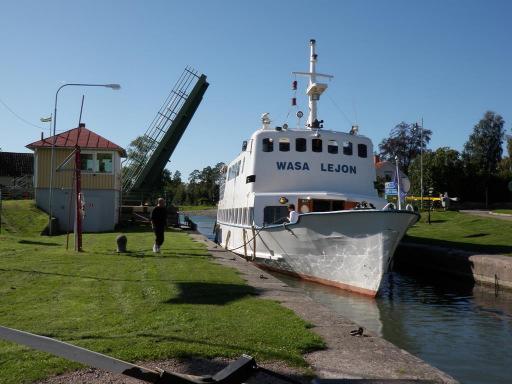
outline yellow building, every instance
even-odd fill
[[[74,150],[77,145],[80,149],[81,155],[81,185],[85,203],[85,217],[83,223],[83,231],[90,232],[108,231],[113,230],[119,219],[119,208],[121,185],[121,158],[126,156],[125,149],[86,128],[82,123],[79,127],[27,145],[27,148],[34,150],[34,183],[36,204],[40,208],[48,212],[49,208],[50,190],[51,158],[52,146],[55,139],[54,156],[54,167],[58,167]],[[60,231],[72,230],[74,214],[73,184],[73,177],[74,159],[58,172],[54,172],[53,179],[52,215],[58,219]]]

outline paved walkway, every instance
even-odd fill
[[[509,221],[512,221],[512,215],[506,214],[493,213],[489,211],[485,210],[460,210],[460,212],[477,216],[492,218]]]
[[[306,360],[314,370],[316,375],[321,378],[356,379],[380,379],[385,381],[391,379],[401,379],[400,383],[416,383],[420,380],[436,383],[458,383],[452,377],[383,339],[365,331],[365,335],[361,337],[351,336],[350,332],[358,328],[358,325],[334,312],[309,298],[301,289],[291,287],[247,261],[224,249],[198,234],[190,234],[194,239],[205,244],[212,255],[220,264],[234,268],[239,271],[248,284],[257,289],[261,298],[278,301],[282,305],[292,310],[304,320],[313,324],[312,330],[323,338],[327,346],[325,350],[313,352],[305,355]]]

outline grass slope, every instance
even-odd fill
[[[152,234],[147,232],[127,232],[129,253],[120,255],[115,252],[116,233],[84,235],[84,252],[79,254],[65,250],[65,236],[49,237],[36,236],[44,222],[32,206],[9,202],[3,206],[9,233],[0,235],[0,324],[52,337],[129,361],[147,360],[194,356],[212,358],[217,356],[236,357],[246,352],[261,360],[280,360],[296,365],[305,365],[302,353],[324,347],[323,341],[308,329],[308,325],[291,311],[272,301],[259,299],[254,289],[248,286],[234,270],[213,263],[202,244],[192,241],[185,233],[174,231],[167,232],[163,252],[157,255],[151,253]],[[0,341],[0,383],[26,383],[76,368],[80,365],[12,343]]]
[[[512,255],[512,221],[507,221],[491,218],[485,218],[463,213],[450,211],[446,212],[431,212],[431,225],[427,223],[428,213],[422,213],[422,218],[418,223],[408,230],[405,240],[451,247],[487,253],[498,253]]]

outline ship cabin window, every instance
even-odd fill
[[[306,152],[307,148],[307,140],[304,138],[296,138],[295,143],[296,151],[299,152]]]
[[[353,147],[352,142],[345,141],[344,143],[343,141],[343,154],[346,155],[352,155],[353,153]]]
[[[314,138],[316,139],[312,139],[312,151],[315,152],[322,152],[322,139],[320,139]]]
[[[327,150],[328,148],[328,153],[333,154],[338,154],[338,145],[337,141],[333,140],[329,140]]]
[[[290,140],[287,138],[280,138],[279,141],[279,151],[286,152],[290,151]]]
[[[281,224],[287,221],[288,214],[288,210],[287,206],[266,206],[264,209],[264,224],[272,225],[273,224]]]
[[[272,152],[273,150],[273,139],[269,138],[263,138],[262,143],[262,148],[263,152]]]
[[[250,207],[249,210],[248,225],[251,225],[254,219],[254,207]]]
[[[299,199],[299,207],[300,213],[318,212],[322,212],[339,211],[345,209],[345,201],[341,200],[317,199]]]
[[[367,156],[367,146],[364,144],[358,144],[358,156],[362,158],[366,158]]]
[[[241,161],[238,161],[238,162],[231,166],[228,170],[228,180],[230,180],[236,178],[240,173],[240,171]]]

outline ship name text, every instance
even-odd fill
[[[320,166],[320,171],[325,172],[339,173],[343,173],[356,174],[356,166],[343,164],[321,163]],[[287,170],[298,171],[296,170],[309,171],[311,166],[306,162],[301,162],[299,161],[295,162],[278,161],[276,164],[278,170]]]

